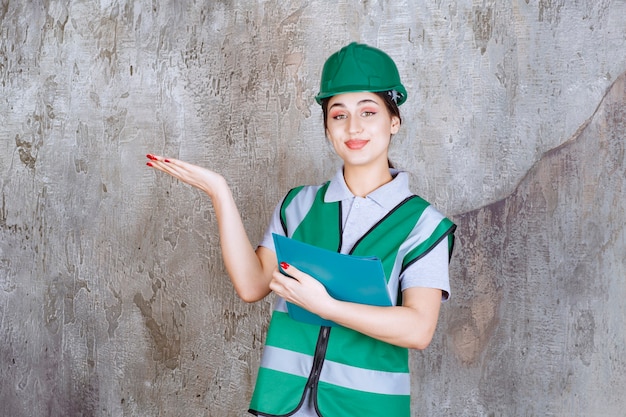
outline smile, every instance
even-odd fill
[[[365,146],[366,146],[369,141],[368,140],[352,139],[345,142],[346,147],[352,150],[357,150],[361,149]]]

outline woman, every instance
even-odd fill
[[[255,302],[274,292],[277,298],[249,411],[259,416],[410,416],[408,349],[425,349],[431,341],[438,319],[440,303],[449,295],[448,264],[453,244],[454,224],[426,202],[409,191],[407,174],[391,168],[387,158],[390,141],[401,125],[399,108],[407,96],[393,60],[384,52],[366,45],[352,43],[331,56],[325,63],[317,101],[322,107],[326,135],[344,165],[331,181],[318,186],[305,186],[292,189],[277,207],[263,240],[255,250],[248,239],[229,187],[220,174],[181,161],[150,155],[148,165],[167,173],[207,193],[214,204],[225,266],[238,295],[246,302]],[[346,254],[377,256],[382,260],[390,294],[397,294],[393,307],[380,307],[334,300],[319,281],[289,265],[280,265],[294,280],[278,272],[272,232]],[[287,313],[286,302],[290,302],[337,324],[333,327],[316,326],[292,320]]]

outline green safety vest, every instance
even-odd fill
[[[410,379],[408,361],[408,349],[386,343],[341,326],[331,327],[310,325],[291,319],[286,311],[284,300],[279,299],[272,315],[255,388],[249,412],[264,416],[288,416],[302,405],[306,388],[310,388],[318,413],[323,417],[368,416],[410,417]],[[452,252],[455,225],[418,196],[411,196],[398,205],[356,242],[349,254],[365,256],[376,256],[381,259],[387,280],[389,293],[398,295],[393,304],[402,304],[398,281],[401,272],[444,239],[448,238],[449,252]],[[342,223],[341,202],[323,203],[329,182],[321,186],[306,186],[293,189],[288,193],[281,207],[281,220],[285,234],[291,238],[334,251],[340,251]]]

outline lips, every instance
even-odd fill
[[[357,150],[361,149],[369,142],[368,140],[352,139],[345,142],[346,147],[352,150]]]

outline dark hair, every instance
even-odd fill
[[[372,93],[379,96],[383,101],[391,117],[397,117],[401,125],[402,121],[399,108],[390,91],[385,91],[383,92],[376,92]],[[321,100],[321,104],[323,116],[323,121],[325,133],[327,129],[328,105],[331,97],[328,97]],[[390,168],[394,168],[393,164],[388,159],[388,164]]]

